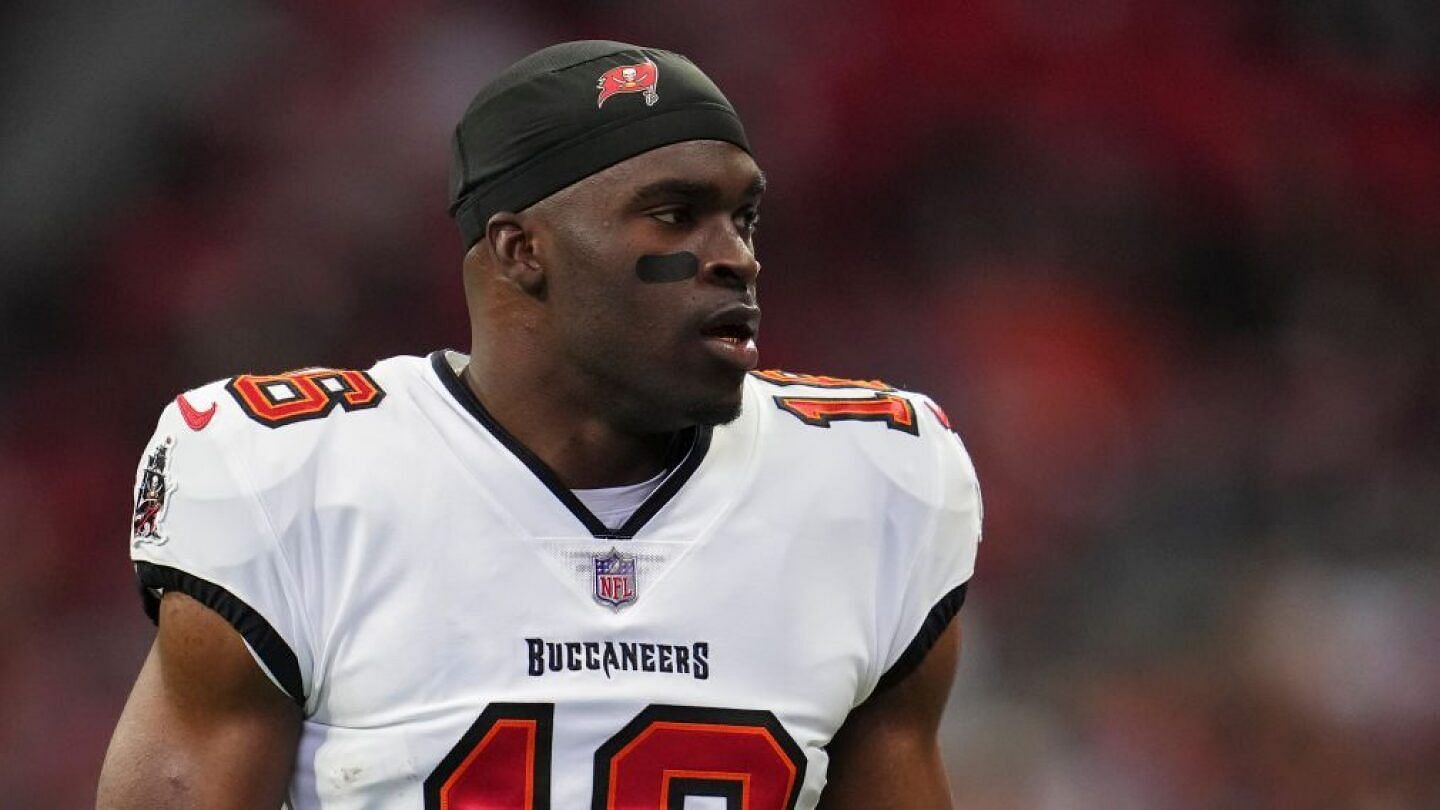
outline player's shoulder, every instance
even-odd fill
[[[776,451],[860,462],[912,493],[935,497],[936,474],[955,467],[973,477],[968,455],[946,412],[929,395],[895,386],[878,379],[853,379],[826,375],[769,370],[750,373],[748,382],[759,408],[765,412],[766,431]]]
[[[179,393],[164,407],[156,433],[198,448],[205,452],[250,460],[301,459],[317,453],[336,440],[362,433],[384,433],[392,423],[427,366],[422,357],[399,356],[381,360],[365,370],[327,367],[310,367],[278,373],[245,373],[217,380]]]
[[[931,397],[916,391],[909,391],[878,379],[854,379],[770,369],[750,373],[750,383],[779,408],[809,427],[830,427],[838,422],[856,421],[879,422],[891,430],[918,437],[923,434],[922,425],[932,421],[945,431],[950,431],[950,420]]]
[[[918,439],[914,442],[891,442],[892,447],[908,449],[927,446],[939,436],[954,433],[945,411],[927,394],[898,387],[878,379],[858,379],[776,370],[751,372],[747,383],[756,390],[760,400],[792,418],[777,420],[792,431],[807,434],[801,427],[828,429],[838,425],[855,422],[874,423],[884,430],[846,431],[848,437],[884,437],[891,433]]]

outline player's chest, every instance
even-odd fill
[[[732,693],[776,700],[790,689],[823,706],[818,711],[849,710],[873,649],[873,567],[864,560],[869,545],[815,520],[805,526],[768,524],[735,516],[723,527],[697,539],[663,531],[625,541],[581,536],[523,536],[504,526],[422,524],[412,537],[349,537],[350,552],[320,592],[322,672],[317,673],[329,711],[363,714],[369,705],[395,706],[417,688],[450,694],[514,691],[578,701],[627,694],[723,699]]]
[[[865,563],[861,524],[731,517],[707,536],[692,538],[664,531],[633,541],[578,536],[525,536],[470,520],[420,520],[417,533],[386,546],[375,537],[351,539],[370,549],[352,560],[356,573],[334,592],[347,595],[329,608],[317,720],[339,727],[389,726],[407,752],[411,780],[423,780],[430,793],[468,790],[519,762],[548,757],[553,807],[588,806],[595,791],[617,790],[616,806],[649,807],[623,798],[672,789],[674,796],[729,796],[743,773],[761,797],[815,794],[823,780],[823,747],[843,721],[874,664],[872,567]],[[680,771],[695,774],[669,785]]]

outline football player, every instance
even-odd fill
[[[758,371],[755,230],[764,182],[736,113],[715,85],[682,55],[615,42],[584,41],[548,47],[514,64],[479,93],[455,131],[452,210],[468,248],[462,273],[472,324],[470,351],[387,358],[366,371],[315,368],[275,375],[242,375],[182,393],[164,413],[140,464],[131,551],[146,607],[159,632],[115,732],[100,781],[101,808],[559,808],[925,808],[950,806],[936,731],[958,658],[960,609],[980,538],[980,499],[970,458],[933,401],[877,382]]]

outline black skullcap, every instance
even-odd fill
[[[467,248],[482,239],[487,221],[496,211],[519,211],[588,176],[631,157],[668,144],[697,139],[723,140],[750,151],[739,117],[717,86],[682,54],[611,41],[575,41],[545,48],[513,64],[479,92],[456,127],[451,175],[451,213],[458,223]]]

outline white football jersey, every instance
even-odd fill
[[[852,709],[914,668],[959,609],[978,549],[981,504],[971,461],[934,402],[878,384],[766,371],[745,378],[742,416],[724,427],[688,429],[676,442],[668,476],[618,530],[607,529],[528,451],[498,425],[456,375],[464,355],[385,359],[366,372],[313,369],[272,376],[243,375],[186,392],[167,408],[139,466],[131,549],[151,618],[164,591],[179,590],[208,605],[235,626],[268,676],[303,708],[304,726],[288,802],[297,810],[353,808],[740,808],[782,810],[815,807],[826,781],[827,746]]]

